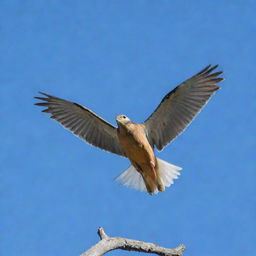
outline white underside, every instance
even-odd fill
[[[115,179],[119,181],[121,185],[124,185],[137,190],[147,192],[147,190],[143,179],[140,173],[136,171],[136,169],[131,164],[131,166],[117,177]],[[168,187],[172,184],[174,179],[177,179],[180,174],[179,172],[182,168],[171,164],[158,158],[157,158],[161,180],[164,186]],[[157,189],[154,193],[158,193]]]

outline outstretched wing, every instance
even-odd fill
[[[190,123],[208,101],[210,98],[219,88],[216,84],[224,79],[217,76],[223,73],[222,71],[213,73],[211,72],[219,66],[217,65],[212,67],[209,65],[198,73],[175,88],[164,97],[159,105],[149,118],[144,123],[148,139],[151,145],[156,146],[158,150],[161,150],[184,130]]]
[[[120,145],[117,135],[117,129],[109,123],[94,113],[90,110],[78,104],[46,94],[47,93],[40,93],[47,97],[34,97],[44,102],[36,103],[35,105],[46,107],[48,107],[41,112],[52,113],[51,118],[57,121],[66,128],[73,132],[76,135],[83,139],[88,143],[107,151],[123,156],[126,156]]]

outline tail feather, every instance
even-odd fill
[[[162,182],[165,187],[169,187],[170,185],[174,183],[173,179],[177,179],[180,174],[179,172],[182,168],[169,163],[158,158],[157,159],[159,167],[159,174]]]
[[[118,176],[114,179],[119,181],[121,185],[124,185],[129,187],[140,191],[147,192],[147,191],[143,178],[139,172],[137,172],[137,171],[133,165],[131,165],[131,166]]]
[[[114,179],[119,181],[121,185],[124,185],[137,190],[145,192],[148,192],[148,191],[143,178],[141,174],[136,170],[134,166],[131,165],[131,166],[117,177]],[[182,168],[171,164],[158,158],[157,157],[158,165],[158,171],[160,179],[164,187],[168,187],[172,184],[174,179],[177,179],[180,174],[179,172]],[[152,192],[152,191],[149,192],[154,194],[155,194],[159,192],[158,188],[158,184],[155,185],[156,189]]]

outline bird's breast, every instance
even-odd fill
[[[147,139],[144,130],[144,128],[139,125],[136,125],[132,126],[127,128],[129,129],[120,129],[118,132],[118,137],[124,151],[126,155],[130,160],[131,162],[142,163],[147,163],[155,159],[154,152]]]

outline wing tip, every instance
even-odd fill
[[[196,75],[197,76],[204,73],[209,70],[209,68],[213,65],[211,64],[208,65],[198,72]]]
[[[50,99],[60,99],[52,95],[39,91],[38,92],[38,93],[46,97],[39,97],[37,96],[33,98],[38,99],[48,101]]]
[[[211,72],[219,67],[219,64],[214,65],[214,66],[211,64],[208,65],[196,74],[196,76],[204,74],[210,74]],[[223,73],[223,71],[219,71],[218,74],[219,72]]]
[[[36,96],[32,98],[39,100],[43,101],[41,102],[37,102],[33,104],[36,106],[42,107],[46,107],[45,109],[41,110],[41,112],[46,113],[50,113],[49,108],[49,95],[39,91],[38,93],[39,93],[47,97],[48,98]]]
[[[48,97],[48,98],[38,96],[32,97],[35,99],[44,101],[48,101],[48,100],[49,96],[48,95],[44,93],[39,91],[38,93],[43,95],[47,97]],[[39,107],[41,103],[36,103],[33,105],[39,105]]]
[[[215,86],[215,90],[213,91],[216,91],[222,88],[219,86]]]
[[[40,97],[36,96],[32,98],[36,99],[41,100],[44,101],[45,101],[49,98]]]
[[[52,96],[48,94],[40,91],[38,91],[38,93],[43,95],[47,97],[51,97]]]
[[[39,103],[34,103],[34,105],[41,106],[48,106],[50,104],[47,102],[37,102]]]

